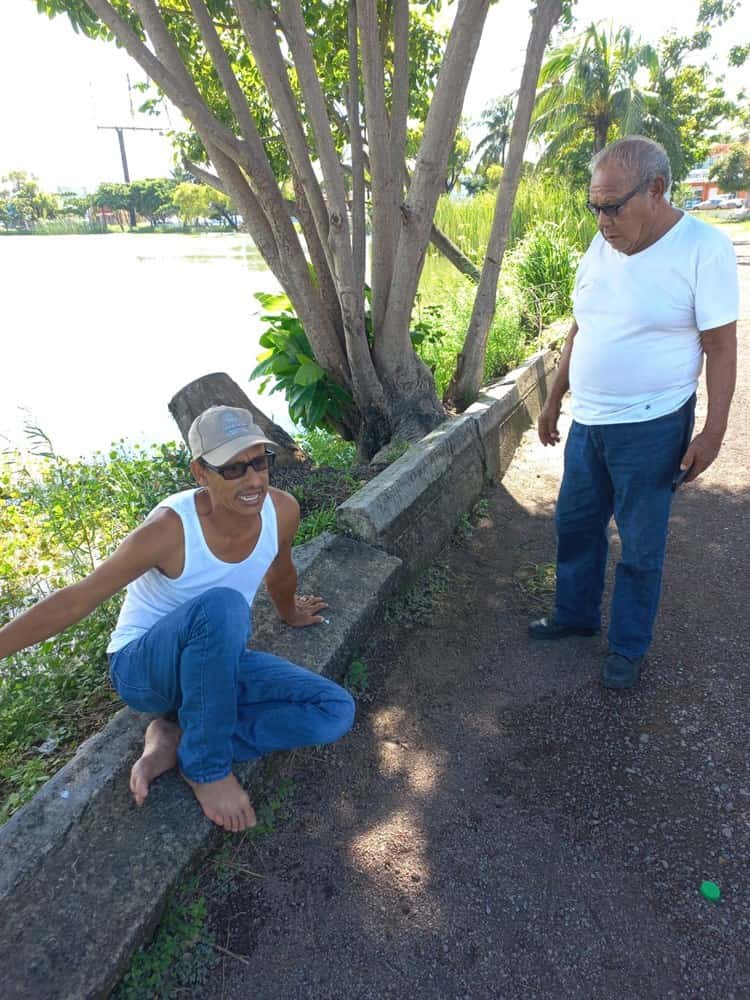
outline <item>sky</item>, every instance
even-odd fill
[[[146,77],[126,53],[113,45],[76,35],[64,16],[51,20],[37,12],[34,0],[2,0],[0,7],[0,35],[4,40],[0,71],[0,177],[12,169],[23,169],[37,176],[45,190],[63,188],[94,190],[101,181],[123,180],[117,134],[97,126],[180,127],[181,117],[175,109],[160,119],[136,113],[143,96],[129,88]],[[468,117],[476,117],[489,100],[518,87],[527,36],[530,0],[501,0],[491,7],[463,110]],[[692,31],[699,0],[630,0],[626,6],[611,0],[579,0],[575,8],[578,22],[584,26],[593,20],[626,18],[637,34],[654,43],[672,27],[682,34]],[[173,165],[169,138],[156,132],[125,132],[125,140],[131,178],[167,175]],[[715,35],[718,68],[728,45],[750,39],[750,4],[747,0],[731,23]]]

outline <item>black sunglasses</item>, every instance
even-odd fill
[[[620,202],[598,205],[588,202],[586,208],[598,219],[599,213],[603,213],[609,218],[615,217],[627,202],[631,199],[650,183],[647,179],[630,191]]]
[[[240,461],[231,463],[218,467],[210,464],[202,458],[199,459],[200,463],[205,467],[219,474],[226,480],[236,480],[242,478],[251,466],[258,473],[264,472],[272,468],[275,460],[276,454],[270,451],[266,450],[264,454],[245,462]]]

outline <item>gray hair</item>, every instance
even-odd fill
[[[665,197],[668,197],[672,181],[671,167],[666,151],[662,145],[651,139],[637,135],[630,135],[609,144],[591,159],[589,167],[591,173],[610,159],[615,161],[641,182],[652,182],[658,177],[663,177],[665,185]]]

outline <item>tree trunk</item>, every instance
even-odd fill
[[[267,417],[261,410],[252,403],[242,389],[226,373],[212,373],[197,379],[180,389],[169,402],[168,407],[179,428],[183,439],[187,442],[188,431],[193,421],[198,415],[211,406],[224,405],[245,408],[253,414],[253,418],[266,436],[276,444],[277,464],[282,465],[293,465],[306,459],[305,454],[286,431]]]
[[[378,373],[396,383],[396,372],[403,367],[405,355],[413,352],[409,336],[409,324],[433,221],[437,201],[444,185],[448,161],[471,71],[483,30],[490,0],[461,0],[449,37],[443,61],[425,125],[423,138],[402,216],[401,230],[392,272],[393,276],[382,331],[376,328],[375,354]]]
[[[507,162],[501,178],[486,256],[463,351],[458,357],[456,371],[447,393],[462,410],[475,399],[483,380],[488,335],[495,309],[498,279],[509,232],[514,202],[517,191],[542,59],[552,28],[562,13],[562,0],[539,0],[534,13],[511,135]]]

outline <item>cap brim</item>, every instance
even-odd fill
[[[274,442],[266,438],[253,435],[246,435],[237,437],[210,451],[206,452],[199,457],[204,459],[209,464],[219,466],[226,464],[241,453],[249,448],[261,444],[273,447],[278,447]]]

